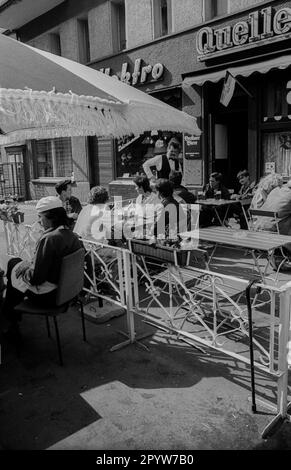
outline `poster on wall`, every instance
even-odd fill
[[[184,152],[184,156],[185,160],[190,160],[199,159],[201,158],[200,151],[200,136],[192,135],[188,134],[184,134],[183,136]]]

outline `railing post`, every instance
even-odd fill
[[[288,396],[288,347],[289,339],[290,317],[290,297],[290,287],[280,294],[279,326],[279,330],[278,347],[279,352],[278,363],[278,371],[280,375],[278,381],[278,390],[277,407],[280,414],[283,419],[287,416]]]
[[[125,249],[123,253],[124,270],[125,292],[126,301],[127,317],[127,324],[130,342],[133,343],[135,340],[136,333],[135,335],[134,320],[133,306],[132,283],[133,285],[132,279],[131,258],[130,253]]]

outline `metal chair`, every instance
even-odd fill
[[[268,232],[268,230],[263,230],[259,228],[256,228],[255,223],[256,220],[255,217],[263,217],[270,220],[274,222],[276,229],[276,233],[280,235],[280,231],[279,224],[280,220],[278,216],[278,212],[274,211],[269,211],[258,209],[249,209],[249,213],[252,221],[252,226],[249,225],[249,229],[255,231],[263,231]],[[279,260],[277,263],[275,253],[272,253],[269,262],[273,268],[276,272],[276,281],[280,270],[285,262],[289,260],[284,251],[283,247],[280,247],[279,252],[280,250]],[[270,233],[274,233],[274,231],[269,231]]]
[[[276,211],[269,211],[258,209],[249,209],[249,213],[252,221],[254,224],[255,220],[254,217],[265,217],[274,220],[274,222],[276,226],[277,233],[280,234],[279,227],[279,222],[280,220]],[[253,229],[256,230],[255,226]]]
[[[83,340],[86,341],[85,324],[83,305],[79,295],[83,288],[84,280],[84,262],[85,252],[83,248],[80,249],[62,258],[59,281],[56,296],[56,305],[51,307],[41,306],[34,303],[32,299],[27,298],[15,307],[15,310],[23,314],[28,314],[44,316],[46,320],[48,335],[51,338],[49,321],[49,317],[52,317],[54,321],[56,336],[58,350],[60,365],[63,365],[62,353],[59,333],[57,321],[57,316],[66,313],[71,305],[76,302],[80,303],[83,335]]]

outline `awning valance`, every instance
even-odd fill
[[[206,73],[195,76],[187,77],[184,79],[183,84],[185,86],[197,85],[201,86],[208,81],[213,82],[217,82],[225,77],[226,70],[228,70],[234,77],[238,76],[242,76],[247,77],[256,72],[263,74],[268,72],[273,69],[285,69],[291,65],[291,55],[286,55],[267,60],[246,65],[242,65],[237,67],[232,67],[214,72]]]

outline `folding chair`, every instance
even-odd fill
[[[267,211],[259,209],[249,209],[249,213],[253,224],[252,223],[252,227],[250,227],[250,229],[255,230],[257,229],[254,227],[255,219],[254,217],[264,217],[275,220],[274,221],[276,226],[276,230],[278,234],[280,234],[279,227],[279,220],[278,213],[274,211]]]
[[[60,365],[63,365],[61,346],[57,320],[57,316],[66,313],[71,305],[75,302],[79,302],[81,309],[81,315],[83,335],[83,340],[86,341],[85,324],[82,300],[81,302],[79,295],[83,288],[84,280],[84,264],[85,252],[83,248],[80,249],[66,256],[62,260],[59,281],[56,296],[56,305],[51,307],[40,306],[33,302],[33,300],[28,298],[23,301],[15,307],[15,310],[23,314],[28,314],[44,316],[46,320],[48,335],[51,338],[49,321],[49,317],[52,317],[54,321],[56,336]]]
[[[275,223],[276,229],[277,234],[280,234],[279,223],[280,220],[278,216],[278,212],[274,211],[269,211],[258,209],[249,209],[249,213],[251,218],[252,224],[252,226],[249,225],[249,229],[255,231],[260,231],[260,229],[255,227],[255,223],[256,221],[255,217],[264,217],[267,219],[269,219]],[[283,260],[279,263],[278,267],[276,261],[274,260],[275,256],[274,252],[269,261],[272,267],[277,270],[276,275],[276,279],[277,277],[279,272],[285,261],[289,261],[285,254],[283,250],[283,247],[280,248],[281,253]],[[274,233],[273,231],[271,232],[270,230],[270,233]],[[264,230],[265,232],[268,231]]]

